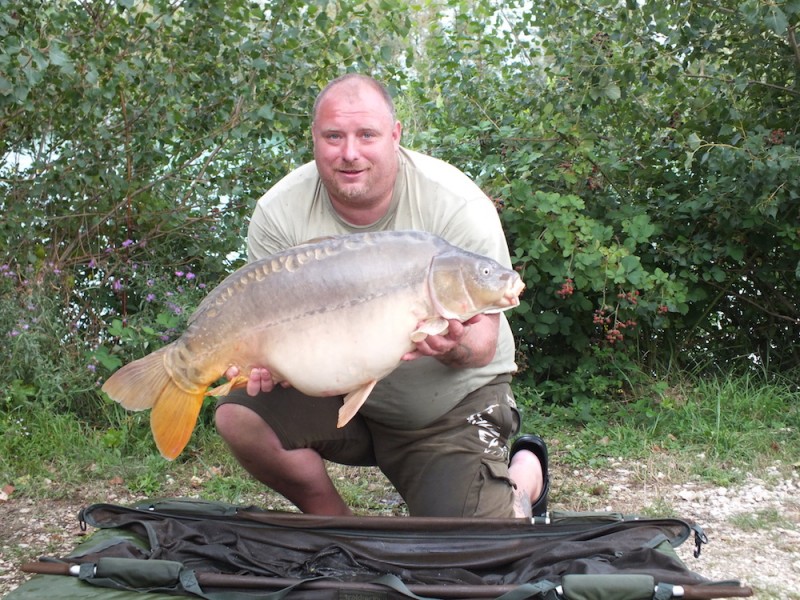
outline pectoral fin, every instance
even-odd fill
[[[361,387],[351,392],[345,397],[343,406],[339,409],[337,427],[340,428],[344,427],[355,415],[364,403],[376,384],[378,380],[371,380]]]
[[[224,384],[216,387],[206,392],[204,396],[227,396],[233,389],[245,387],[249,379],[248,376],[242,375],[238,375]]]
[[[450,324],[446,319],[439,317],[434,317],[423,322],[421,326],[411,333],[411,341],[416,343],[425,339],[429,335],[437,335],[446,333]]]

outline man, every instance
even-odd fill
[[[399,491],[413,516],[524,517],[546,511],[548,451],[538,436],[522,436],[512,448],[509,466],[508,439],[519,431],[519,416],[508,384],[515,367],[513,338],[504,314],[478,315],[465,323],[452,320],[446,335],[429,336],[406,355],[400,367],[377,385],[358,414],[342,429],[335,427],[341,398],[308,398],[294,389],[275,385],[267,368],[252,369],[246,388],[220,400],[216,413],[216,426],[239,462],[257,479],[285,496],[303,512],[330,515],[352,514],[327,475],[325,460],[351,465],[377,465]],[[415,229],[437,234],[454,244],[510,265],[508,250],[494,205],[467,176],[448,164],[400,147],[401,124],[397,121],[391,97],[382,85],[367,76],[352,74],[334,80],[318,95],[311,118],[315,160],[288,174],[259,200],[247,232],[250,261],[321,236],[364,231]]]

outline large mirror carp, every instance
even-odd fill
[[[174,342],[117,370],[103,385],[103,391],[129,410],[151,409],[151,427],[158,450],[167,460],[177,457],[188,442],[206,395],[227,395],[234,387],[243,386],[252,367],[268,367],[276,382],[284,381],[310,396],[346,396],[337,424],[342,427],[359,409],[377,382],[394,370],[419,339],[446,331],[448,318],[465,321],[477,314],[499,312],[516,306],[524,286],[518,274],[491,259],[457,248],[435,235],[410,230],[338,236],[304,244],[251,263],[231,274],[200,303],[184,333]],[[242,375],[212,390],[207,389],[234,365]]]

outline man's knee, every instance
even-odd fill
[[[258,417],[248,408],[244,406],[236,404],[226,403],[217,407],[215,413],[215,425],[218,432],[223,439],[228,440],[236,439],[236,437],[241,435],[244,429],[254,422]]]

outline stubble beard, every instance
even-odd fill
[[[331,187],[337,198],[343,201],[353,202],[367,199],[370,191],[371,183],[370,179],[367,175],[367,180],[355,183],[345,184],[341,182],[337,181],[335,174],[331,183]],[[347,169],[348,165],[344,165],[344,168]]]

